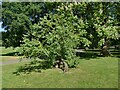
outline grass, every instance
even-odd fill
[[[20,58],[16,56],[14,56],[15,51],[11,46],[10,48],[0,47],[0,52],[1,50],[0,55],[1,55],[0,58],[0,62],[4,62],[14,60],[18,60]]]
[[[42,72],[40,73],[34,72],[29,74],[25,74],[18,76],[12,74],[18,67],[26,63],[27,62],[21,63],[20,63],[9,65],[5,65],[1,68],[3,69],[2,76],[3,74],[2,81],[2,87],[5,88],[118,88],[118,58],[114,57],[100,57],[98,58],[93,58],[88,60],[84,59],[80,59],[79,61],[80,62],[79,67],[79,68],[74,69],[70,69],[67,73],[63,73],[61,70],[57,69],[52,69],[42,70]]]
[[[2,88],[118,88],[118,59],[120,58],[114,57],[99,57],[94,55],[92,51],[89,51],[92,53],[88,55],[88,53],[86,54],[81,54],[83,57],[79,60],[80,64],[79,63],[79,68],[74,69],[70,69],[67,73],[63,73],[60,69],[52,69],[42,70],[42,72],[41,73],[33,72],[29,74],[25,74],[17,76],[14,74],[12,73],[15,72],[18,67],[23,65],[28,62],[22,62],[14,64],[7,65],[3,65],[2,68],[2,80],[1,79],[2,83]],[[8,48],[0,47],[1,50],[2,48],[2,52],[0,54],[4,56],[0,56],[1,60],[0,61],[5,62],[13,60],[18,60],[18,57],[11,55],[14,55],[15,50],[12,49],[14,48]]]
[[[0,52],[1,50],[0,55],[3,56],[14,56],[14,55],[16,51],[11,47],[7,48],[3,47],[0,47]]]

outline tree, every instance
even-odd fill
[[[11,46],[16,47],[21,45],[19,44],[22,44],[23,39],[23,35],[27,33],[29,33],[29,38],[33,38],[31,36],[31,27],[33,24],[37,24],[39,22],[39,18],[41,17],[45,17],[43,16],[47,14],[46,13],[54,12],[55,13],[56,8],[61,4],[59,3],[52,3],[50,4],[49,2],[43,3],[45,2],[36,2],[38,3],[30,2],[3,2],[2,5],[2,23],[3,21],[2,27],[5,28],[6,31],[3,34],[3,44],[5,47],[9,47]]]
[[[81,17],[83,17],[84,23],[88,24],[88,26],[86,28],[87,33],[85,37],[90,41],[92,42],[92,43],[89,48],[100,48],[101,46],[101,50],[104,46],[108,46],[107,47],[106,51],[107,50],[109,45],[110,45],[111,40],[118,40],[119,36],[117,35],[119,35],[118,26],[118,21],[119,23],[118,18],[119,18],[117,12],[119,12],[118,6],[119,8],[119,3],[107,2],[106,3],[100,2],[93,2],[87,3],[83,2],[78,4],[74,7],[74,15],[76,15],[80,18]]]
[[[98,35],[99,40],[98,45],[101,46],[102,46],[102,52],[104,56],[107,56],[111,54],[108,52],[108,51],[110,44],[111,40],[110,42],[111,39],[116,39],[114,40],[118,39],[119,32],[118,34],[118,32],[117,19],[115,15],[116,15],[116,9],[114,5],[114,3],[101,3],[100,6],[101,7],[100,11],[101,13],[98,15],[96,14],[98,19],[96,23],[94,23],[94,27],[96,28],[96,31]],[[99,18],[99,15],[100,15],[101,18]]]
[[[75,54],[75,49],[80,42],[84,44],[85,46],[89,46],[89,45],[91,42],[85,38],[83,37],[86,33],[85,26],[86,28],[86,24],[84,23],[82,18],[79,19],[78,17],[73,14],[73,7],[74,3],[62,3],[62,5],[58,7],[57,12],[58,13],[52,13],[48,14],[42,18],[41,18],[39,23],[38,24],[34,24],[32,28],[33,28],[31,32],[32,32],[33,39],[32,37],[31,40],[28,37],[28,35],[25,35],[24,40],[24,44],[22,44],[20,49],[21,54],[22,54],[26,57],[38,58],[42,56],[45,56],[48,61],[50,61],[51,65],[52,66],[55,61],[58,60],[64,60],[68,62],[69,67],[74,67],[76,63]]]

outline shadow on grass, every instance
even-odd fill
[[[16,56],[14,55],[18,52],[9,52],[11,53],[0,54],[2,56]]]
[[[120,58],[120,52],[116,53],[112,53],[113,57],[115,57]]]
[[[29,63],[24,65],[25,66],[21,66],[14,72],[13,73],[13,74],[18,75],[19,75],[23,73],[24,74],[28,74],[32,72],[41,72],[41,70],[43,70],[50,69],[52,64],[51,65],[51,61],[42,60],[44,61],[42,61],[34,60]]]
[[[117,58],[120,58],[120,56],[117,56]]]
[[[95,58],[104,57],[104,56],[100,54],[100,50],[88,50],[84,52],[77,52],[76,55],[82,59],[89,60],[93,58]],[[111,57],[115,57],[120,58],[120,52],[118,51],[110,51],[111,55]]]
[[[14,56],[18,55],[19,56],[23,56],[17,53],[20,53],[18,52],[10,52],[8,53],[0,54],[0,56]]]
[[[75,54],[82,59],[89,60],[93,58],[102,57],[102,55],[98,55],[98,53],[88,52],[90,53],[85,52],[82,52]]]

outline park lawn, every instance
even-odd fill
[[[2,55],[12,53],[16,51],[11,47],[7,48],[3,47],[0,47],[1,52],[0,53],[0,54],[4,54]]]
[[[5,88],[118,88],[118,59],[120,58],[110,57],[101,57],[99,58],[93,58],[88,60],[84,59],[80,59],[79,62],[80,62],[79,67],[80,68],[72,69],[68,69],[70,70],[66,73],[63,73],[61,70],[57,69],[52,69],[42,70],[42,72],[41,73],[33,72],[29,74],[16,76],[17,75],[12,74],[17,68],[27,62],[7,65],[3,65],[2,70],[2,76],[3,74],[2,81],[2,87]]]
[[[19,57],[14,55],[15,51],[16,53],[15,49],[11,48],[13,47],[6,48],[4,47],[0,47],[0,56],[1,54],[0,58],[0,62],[4,62],[14,60],[18,60],[19,58]]]

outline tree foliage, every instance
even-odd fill
[[[2,23],[3,21],[2,27],[5,29],[6,33],[3,33],[3,45],[7,47],[13,46],[14,47],[20,46],[20,44],[22,44],[23,39],[23,35],[27,33],[30,33],[29,38],[31,38],[31,32],[30,34],[31,28],[31,26],[34,24],[39,22],[39,18],[41,17],[45,17],[43,16],[47,14],[45,13],[55,12],[55,8],[61,3],[51,3],[51,5],[48,1],[48,3],[40,2],[36,3],[32,2],[3,2],[2,5]]]
[[[20,45],[21,43],[22,45],[23,38],[22,38],[24,34],[29,33],[29,38],[33,38],[31,36],[32,25],[37,24],[40,20],[40,18],[42,18],[47,14],[54,13],[58,13],[57,9],[59,8],[57,7],[62,7],[62,3],[58,2],[60,3],[54,2],[41,2],[37,3],[33,2],[13,2],[11,3],[7,2],[3,2],[2,7],[3,8],[2,17],[3,27],[5,28],[6,32],[7,33],[3,33],[3,43],[6,47],[13,46],[15,47]],[[87,34],[83,36],[88,40],[92,42],[91,47],[92,48],[100,46],[105,43],[105,38],[114,39],[118,38],[118,29],[116,29],[119,24],[119,13],[120,15],[119,6],[119,2],[81,2],[77,3],[78,2],[74,3],[72,10],[73,15],[78,17],[80,19],[81,17],[85,25],[83,25],[84,28],[87,32]],[[69,8],[68,6],[68,11],[65,12],[63,14],[67,15]],[[80,43],[80,45],[84,46]],[[63,3],[63,4],[67,4],[65,3]],[[12,39],[13,37],[14,39],[14,40]],[[84,40],[83,40],[83,41],[87,42]]]
[[[85,27],[87,27],[83,21],[82,18],[80,19],[76,16],[74,16],[72,9],[73,8],[73,4],[69,3],[70,4],[63,4],[57,9],[57,13],[53,14],[54,13],[48,14],[42,18],[41,18],[39,23],[38,24],[34,24],[32,28],[33,28],[31,32],[32,32],[32,37],[34,38],[29,39],[27,34],[26,36],[25,34],[24,41],[25,44],[22,44],[22,47],[20,48],[21,52],[22,53],[26,56],[24,57],[36,57],[45,56],[47,60],[50,60],[52,65],[55,60],[60,59],[68,60],[68,63],[70,63],[70,60],[73,60],[75,56],[75,47],[76,49],[78,44],[79,46],[80,42],[84,44],[85,46],[89,46],[89,45],[91,42],[82,36],[86,35],[86,32]],[[66,13],[67,11],[67,15]],[[70,64],[69,65],[70,67]]]

